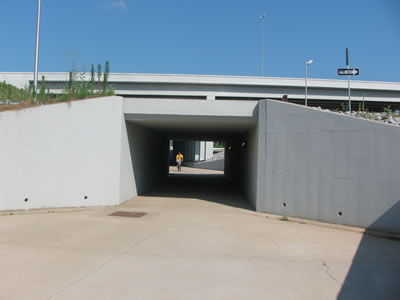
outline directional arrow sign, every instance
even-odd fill
[[[338,75],[359,75],[360,72],[358,68],[353,68],[355,69],[338,69]]]

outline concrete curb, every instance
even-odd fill
[[[337,224],[327,223],[305,219],[283,216],[272,214],[260,213],[253,211],[255,212],[251,212],[252,215],[265,217],[271,219],[295,223],[304,224],[340,230],[353,232],[357,233],[370,235],[379,238],[389,239],[391,240],[400,241],[400,234],[393,233],[387,232],[382,232],[361,228]],[[98,206],[76,207],[48,208],[44,208],[25,210],[16,210],[0,211],[0,217],[4,216],[17,215],[27,215],[36,214],[57,213],[76,212],[87,211],[91,211],[100,209],[105,210],[113,210],[117,209],[122,205],[118,205],[114,206]]]
[[[99,209],[115,209],[119,207],[120,206],[85,206],[83,207],[66,207],[56,208],[58,207],[52,208],[38,208],[26,210],[12,210],[0,211],[0,216],[21,215],[41,214],[52,213],[57,213],[74,212],[87,211],[91,211]]]
[[[329,228],[346,231],[354,232],[363,234],[367,234],[378,238],[382,238],[395,240],[400,241],[400,234],[387,232],[383,232],[371,230],[363,228],[349,226],[337,224],[328,223],[317,221],[305,219],[290,217],[283,216],[271,214],[267,214],[263,213],[263,215],[267,218],[295,223],[302,224],[312,225],[316,226]]]

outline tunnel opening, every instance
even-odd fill
[[[224,142],[218,142],[203,140],[204,141],[197,140],[169,139],[169,176],[175,176],[189,174],[208,175],[206,174],[223,175],[224,173]]]
[[[133,183],[137,195],[156,197],[193,198],[206,201],[254,210],[255,206],[258,140],[257,139],[257,104],[246,101],[247,111],[243,112],[243,107],[239,107],[229,115],[216,115],[215,107],[222,104],[213,101],[179,100],[175,100],[174,104],[179,103],[179,107],[187,105],[184,111],[179,114],[163,113],[155,113],[153,105],[150,112],[145,113],[139,109],[129,112],[125,111],[125,121],[130,151],[130,156],[133,172]],[[207,147],[213,152],[213,145],[216,140],[223,146],[224,156],[222,170],[199,169],[193,166],[194,162],[207,162]],[[180,151],[186,158],[183,166],[184,172],[175,172],[176,168],[175,156]],[[236,100],[234,104],[223,101],[223,110],[229,112],[234,106],[242,104]],[[159,100],[158,105],[168,105],[167,100]],[[128,100],[136,106],[138,100]],[[199,104],[197,113],[193,104]],[[198,146],[199,152],[195,151]]]
[[[177,198],[183,199],[187,198],[216,203],[246,209],[255,210],[246,194],[252,187],[245,187],[252,182],[247,174],[252,171],[246,171],[249,146],[246,136],[249,132],[236,136],[218,137],[218,141],[223,139],[225,147],[223,148],[224,158],[214,163],[213,170],[207,167],[197,166],[209,162],[202,155],[190,152],[193,145],[204,146],[205,142],[213,144],[210,140],[216,138],[201,136],[202,143],[194,137],[169,139],[168,134],[163,133],[160,129],[150,128],[133,123],[127,122],[126,126],[130,132],[128,137],[133,148],[131,153],[135,184],[137,191],[137,195],[152,197]],[[181,152],[185,158],[181,171],[178,171],[175,159],[178,152]],[[175,147],[171,148],[171,141],[174,141]],[[217,167],[222,163],[222,169]]]

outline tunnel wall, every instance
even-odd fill
[[[249,130],[241,135],[233,136],[226,140],[225,141],[224,173],[226,177],[232,180],[240,189],[254,208],[257,208],[257,190],[258,182],[257,178],[259,169],[258,164],[259,157],[258,132],[258,125],[256,124]]]
[[[240,166],[238,163],[240,158],[238,148],[239,150],[239,141],[238,141],[231,137],[225,141],[225,148],[224,153],[225,151],[224,162],[224,175],[229,179],[235,181],[239,180],[240,172]]]
[[[125,162],[128,168],[125,172],[125,176],[121,176],[122,179],[126,179],[125,183],[122,189],[126,195],[125,197],[121,199],[121,202],[129,199],[133,197],[147,192],[162,182],[168,175],[168,166],[169,140],[153,130],[139,126],[129,122],[126,122],[126,126],[129,149],[129,155],[127,155],[128,151],[125,154]]]
[[[257,183],[258,161],[258,126],[256,125],[245,134],[241,137],[239,145],[239,151],[240,155],[238,163],[240,163],[240,185],[243,192],[255,209],[257,205]],[[245,145],[241,144],[245,141]]]
[[[103,205],[114,205],[119,203],[120,187],[121,127],[123,119],[123,97],[108,97],[41,106],[19,110],[0,112],[0,210],[26,209],[48,207],[61,207]]]
[[[132,132],[130,129],[128,132],[129,127],[127,123],[123,117],[121,123],[121,149],[120,172],[120,187],[119,204],[134,197],[138,195],[138,193],[135,180],[135,176],[133,166],[131,149],[130,140],[132,140]]]
[[[277,101],[264,100],[259,103],[259,148],[260,152],[259,165],[257,210],[288,216],[297,217],[391,232],[400,232],[400,160],[398,156],[400,148],[400,128],[368,120],[361,119]]]

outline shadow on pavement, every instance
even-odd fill
[[[362,239],[351,266],[338,297],[339,300],[356,299],[400,299],[400,241],[384,238],[380,238],[365,234]],[[398,228],[393,228],[393,232],[397,231],[400,223],[400,200],[394,206],[372,224],[368,230],[378,230],[384,225],[393,224]]]
[[[354,299],[400,299],[400,241],[364,234],[353,260],[352,264],[345,279],[337,298],[341,300]],[[147,194],[148,196],[186,198],[195,198],[220,204],[254,211],[254,209],[243,194],[235,184],[222,175],[200,174],[171,174],[162,186],[152,192]],[[372,224],[368,229],[379,231],[379,228],[388,228],[388,224],[394,224],[393,232],[399,232],[400,222],[400,201]]]
[[[238,188],[237,185],[234,184],[222,174],[171,174],[161,186],[152,192],[146,193],[146,196],[163,197],[188,198],[195,198],[223,205],[245,209],[254,211],[254,209],[243,194]]]

